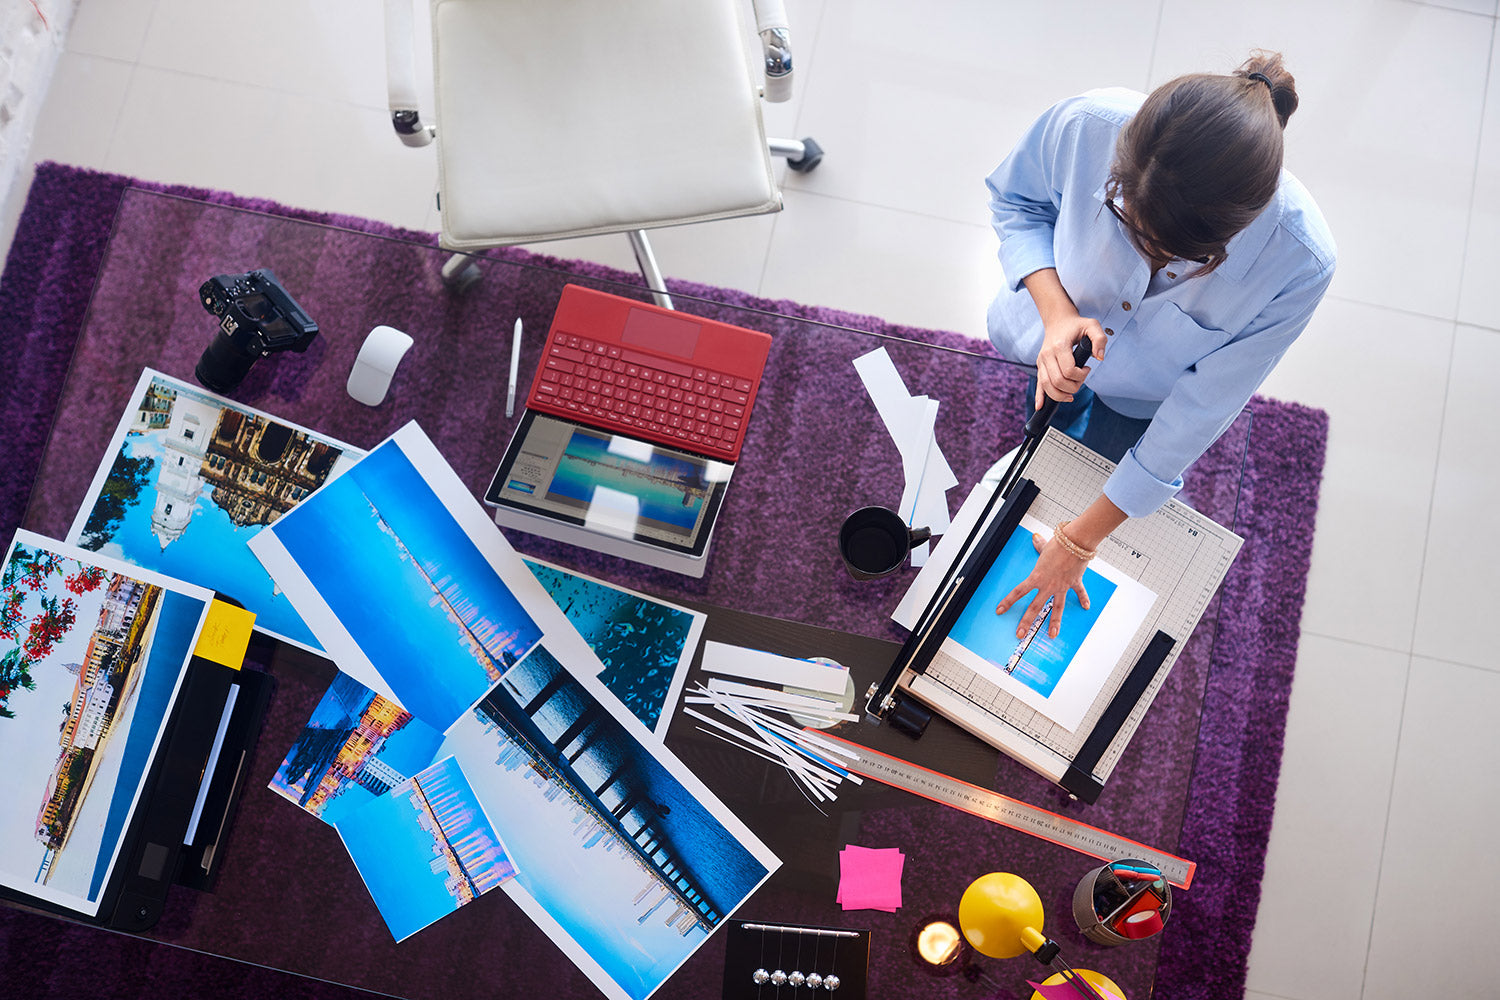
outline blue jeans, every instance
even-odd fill
[[[1150,419],[1129,418],[1109,408],[1086,385],[1076,393],[1074,401],[1058,403],[1051,425],[1106,458],[1117,463],[1141,437],[1150,423]],[[1030,379],[1026,399],[1026,416],[1030,416],[1037,386],[1035,376]]]

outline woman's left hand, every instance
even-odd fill
[[[1052,602],[1048,633],[1052,638],[1059,635],[1067,593],[1071,590],[1077,595],[1080,607],[1088,610],[1089,599],[1083,583],[1083,574],[1086,562],[1073,555],[1054,538],[1045,540],[1041,534],[1033,534],[1032,542],[1040,555],[1030,575],[1001,601],[996,608],[996,615],[1003,614],[1029,593],[1035,592],[1035,596],[1023,614],[1017,632],[1017,638],[1024,637],[1034,620],[1044,609],[1049,598]]]

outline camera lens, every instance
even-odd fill
[[[259,355],[245,352],[222,329],[216,332],[213,339],[200,357],[195,369],[196,378],[206,387],[215,392],[226,393],[238,386],[246,377]]]

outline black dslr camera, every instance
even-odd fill
[[[238,386],[258,358],[289,350],[304,352],[318,333],[318,326],[286,291],[271,270],[262,268],[239,275],[221,275],[210,278],[199,288],[200,300],[207,311],[220,318],[219,329],[197,363],[194,374],[202,384],[216,392],[227,392]]]

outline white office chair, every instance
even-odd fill
[[[418,109],[413,8],[420,0],[385,0],[387,72],[393,126],[407,146],[437,142],[442,246],[459,252],[444,267],[444,280],[460,288],[479,274],[469,254],[486,248],[608,233],[628,233],[644,277],[659,305],[672,307],[644,229],[775,212],[782,207],[769,156],[785,156],[794,170],[814,169],[823,153],[813,140],[766,140],[758,101],[789,98],[793,65],[783,0],[753,0],[765,68],[748,67],[743,0],[430,0],[437,128],[423,123]]]

